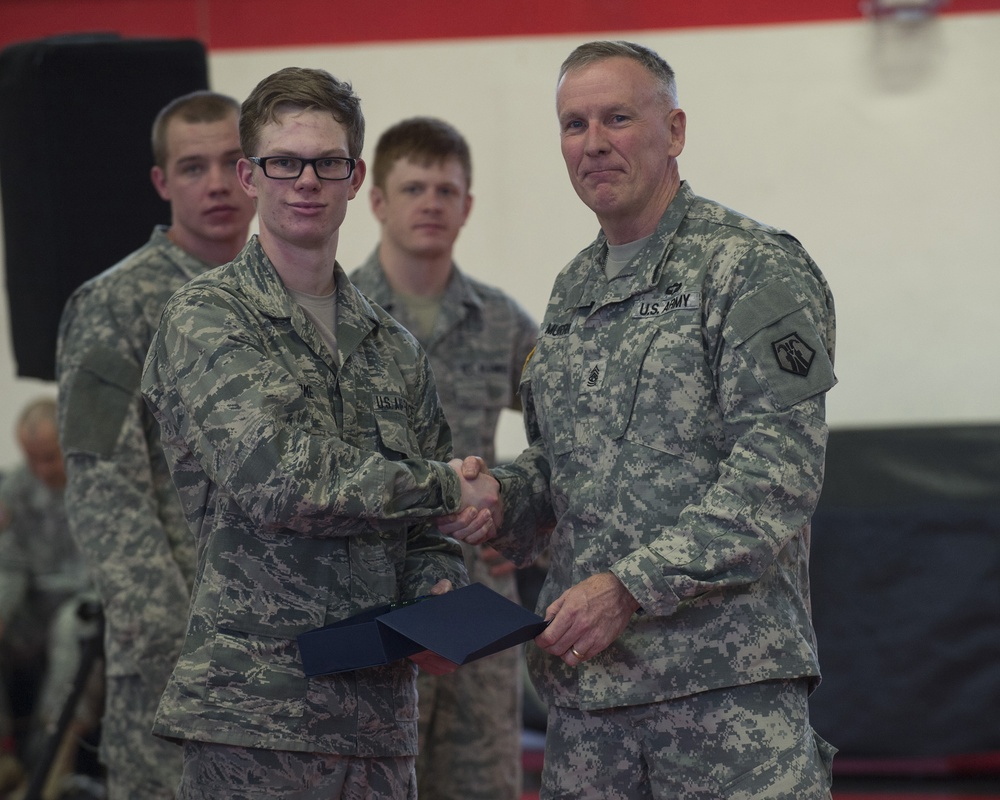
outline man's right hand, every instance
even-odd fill
[[[503,510],[499,495],[499,483],[492,476],[482,458],[473,455],[463,460],[453,459],[449,464],[459,476],[461,485],[461,507],[458,513],[437,518],[437,527],[443,533],[473,545],[482,544],[494,537],[503,520]]]

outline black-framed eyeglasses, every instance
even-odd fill
[[[248,160],[261,167],[266,177],[274,179],[287,180],[299,178],[307,165],[312,165],[317,177],[322,180],[346,180],[352,176],[358,159],[345,157],[325,157],[313,159],[307,159],[285,156],[258,157],[252,156]]]

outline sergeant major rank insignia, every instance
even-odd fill
[[[772,343],[773,350],[780,368],[789,373],[801,376],[807,376],[816,351],[804,342],[797,333],[792,333]]]
[[[605,374],[607,370],[607,359],[601,359],[585,367],[583,378],[582,390],[588,392],[600,389],[603,384]]]

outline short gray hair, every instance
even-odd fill
[[[19,433],[32,437],[36,435],[39,428],[44,425],[50,424],[55,427],[57,423],[57,403],[55,399],[47,396],[37,398],[31,401],[23,408],[18,417],[15,430]]]
[[[561,65],[558,78],[560,82],[569,71],[611,58],[622,57],[636,61],[652,75],[660,85],[666,98],[674,108],[678,105],[678,95],[675,73],[668,63],[655,51],[642,45],[626,41],[594,41],[583,44],[574,49]]]

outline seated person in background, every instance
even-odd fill
[[[66,480],[58,439],[55,400],[47,397],[34,400],[23,409],[16,426],[16,437],[25,462],[10,472],[0,486],[0,673],[4,682],[0,696],[0,730],[4,750],[29,763],[33,760],[46,726],[57,718],[69,689],[63,678],[74,675],[78,656],[78,642],[71,629],[60,627],[67,635],[50,639],[57,616],[73,609],[89,586],[84,562],[69,533],[63,494]],[[18,717],[35,715],[34,724],[26,729],[18,725]]]

